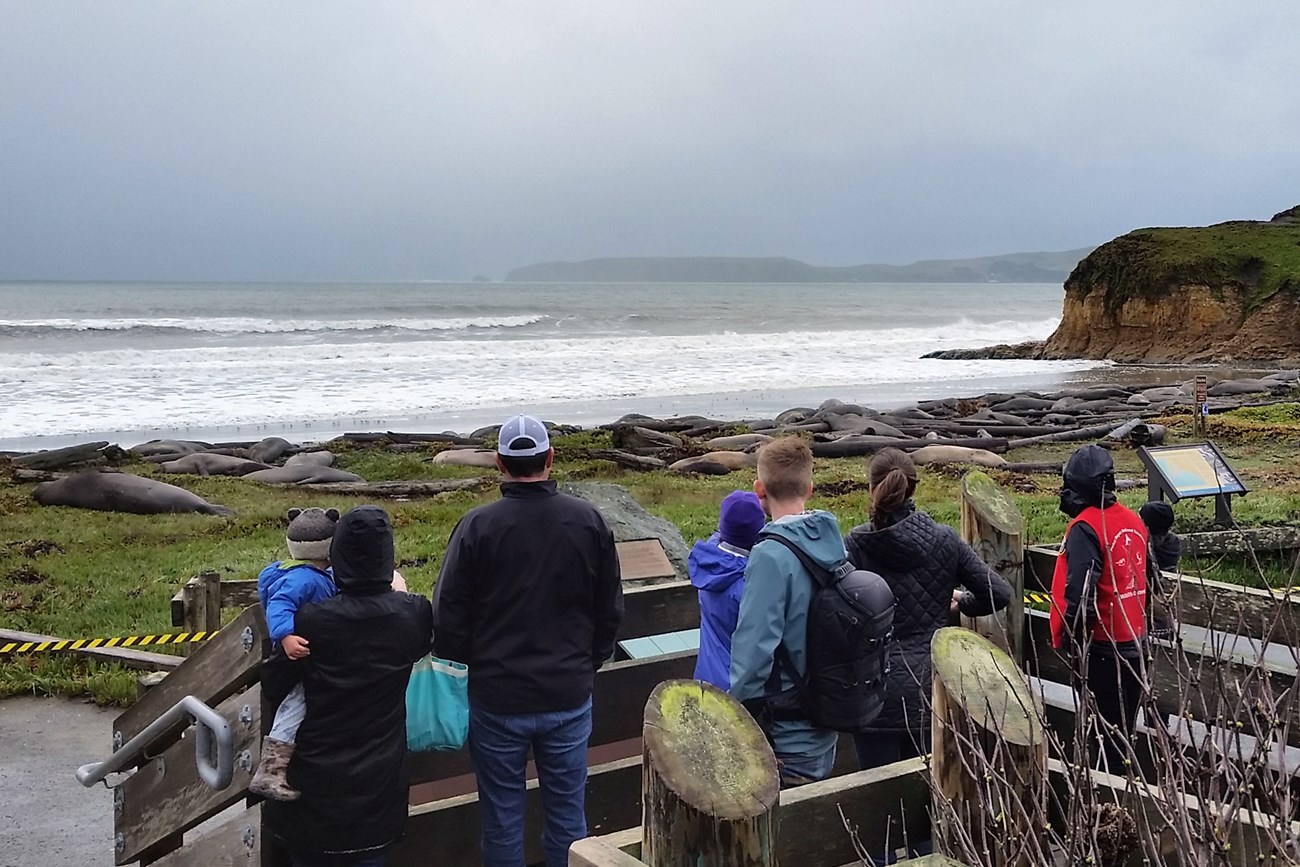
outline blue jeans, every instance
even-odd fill
[[[586,836],[585,797],[587,774],[587,749],[592,727],[592,704],[589,698],[583,705],[567,711],[519,714],[495,714],[472,705],[470,709],[469,746],[478,785],[481,825],[481,844],[484,867],[525,867],[524,830],[526,794],[526,769],[530,747],[535,761],[544,812],[543,845],[547,867],[567,867],[569,845]]]
[[[834,746],[822,756],[812,758],[777,755],[778,769],[781,789],[787,789],[822,780],[830,776],[835,764],[836,750]]]

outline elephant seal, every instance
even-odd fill
[[[332,466],[336,457],[331,451],[319,450],[320,451],[301,452],[289,457],[282,466],[287,467],[307,466],[328,467]]]
[[[281,457],[295,446],[284,439],[279,437],[267,437],[250,447],[249,456],[252,460],[267,464],[271,463]]]
[[[774,420],[778,427],[793,424],[797,424],[806,421],[819,411],[806,407],[796,407],[784,411],[777,415]]]
[[[465,449],[450,449],[438,453],[433,459],[433,464],[495,469],[497,453],[493,450]]]
[[[915,464],[922,465],[937,463],[972,463],[987,467],[1002,467],[1008,462],[1000,456],[986,450],[950,445],[930,445],[912,452],[910,456]]]
[[[1285,383],[1276,380],[1254,379],[1239,379],[1223,381],[1209,387],[1207,393],[1209,397],[1232,396],[1268,392],[1275,388],[1284,387]]]
[[[133,447],[128,450],[131,454],[140,457],[145,457],[163,455],[173,455],[182,456],[214,448],[211,444],[198,441],[154,440]]]
[[[745,468],[757,467],[757,455],[733,451],[714,451],[703,455],[680,460],[670,465],[668,469],[673,472],[686,473],[726,474],[715,469],[719,467],[724,468],[726,473]]]
[[[708,440],[703,444],[711,450],[743,450],[755,445],[762,445],[775,439],[768,435],[752,433],[720,437]]]
[[[255,471],[270,469],[268,464],[236,457],[218,454],[198,452],[177,459],[159,464],[159,468],[162,472],[192,474],[204,476],[215,475],[242,476]]]
[[[337,482],[357,482],[365,480],[358,475],[334,468],[307,464],[302,464],[295,466],[274,467],[245,475],[241,478],[267,484],[315,484]]]
[[[1044,410],[1052,408],[1054,401],[1025,395],[1020,395],[994,405],[990,409],[995,412],[1010,412],[1032,410]]]
[[[195,512],[214,515],[233,515],[232,510],[209,502],[186,489],[159,481],[127,473],[111,472],[85,472],[38,485],[33,493],[34,500],[43,505],[65,506],[103,511],[149,514]]]

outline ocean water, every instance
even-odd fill
[[[129,444],[160,435],[253,440],[272,433],[321,440],[346,430],[468,430],[522,409],[578,424],[608,421],[626,412],[688,412],[731,417],[764,416],[831,397],[890,408],[928,397],[978,393],[996,388],[1054,387],[1099,368],[1098,361],[923,361],[930,350],[1044,338],[1058,323],[1063,289],[1055,284],[830,285],[407,283],[397,284],[250,284],[0,283],[0,449],[44,448],[97,437]]]

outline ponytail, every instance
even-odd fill
[[[880,451],[871,461],[869,475],[871,499],[871,523],[877,528],[884,527],[889,514],[898,510],[913,496],[917,483],[917,471],[911,458],[898,449],[887,448]]]

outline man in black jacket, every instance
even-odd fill
[[[479,790],[483,859],[486,867],[521,867],[525,864],[523,834],[527,759],[532,748],[546,817],[542,842],[548,867],[566,866],[570,844],[586,835],[585,793],[594,673],[612,653],[623,607],[620,575],[612,534],[597,509],[582,500],[559,493],[549,475],[553,457],[546,428],[538,419],[520,415],[507,421],[499,433],[497,464],[504,476],[501,500],[467,512],[451,536],[434,595],[435,653],[469,665],[470,728],[469,743]]]
[[[388,514],[376,506],[359,506],[343,516],[337,526],[330,549],[338,595],[298,610],[294,632],[310,642],[311,654],[296,664],[279,653],[263,668],[263,690],[283,693],[300,671],[307,707],[288,774],[289,784],[301,792],[300,801],[265,803],[274,837],[290,849],[295,867],[323,864],[365,867],[384,864],[384,851],[404,833],[408,798],[405,694],[413,663],[430,650],[432,611],[427,598],[394,590],[394,550],[392,526]]]

